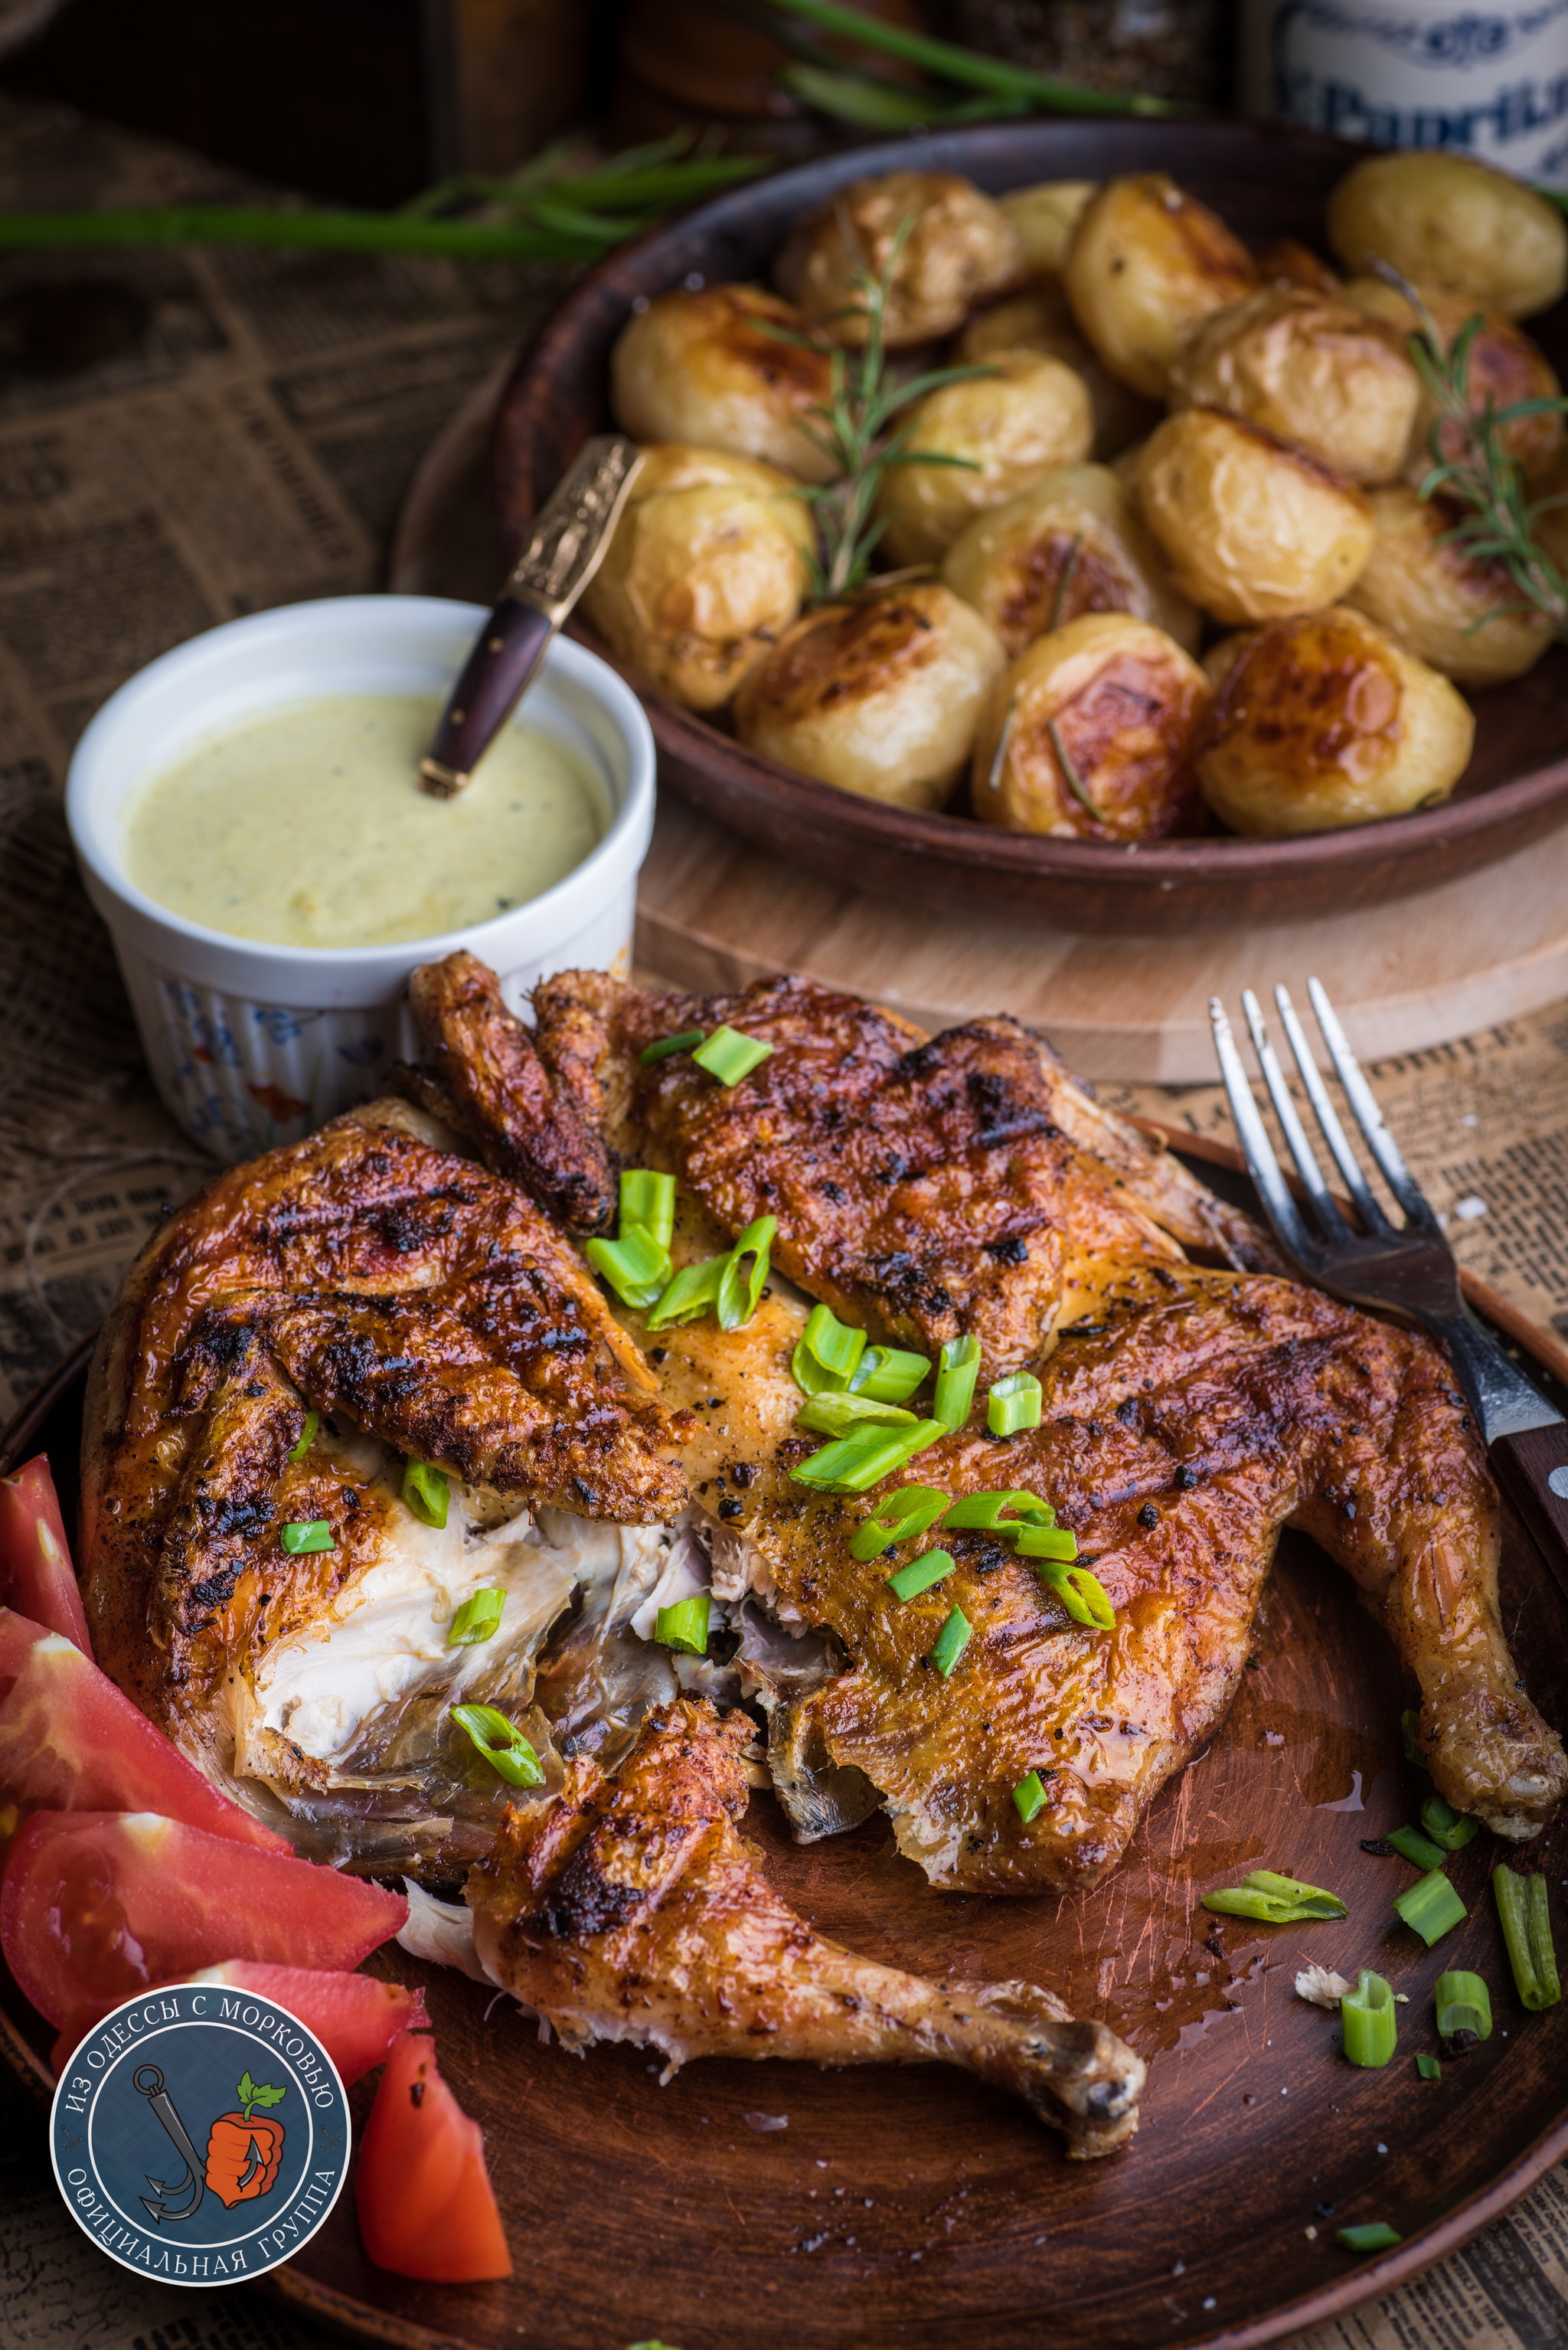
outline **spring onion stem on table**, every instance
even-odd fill
[[[1521,2003],[1532,2013],[1558,2002],[1562,1995],[1550,1920],[1546,1881],[1543,1874],[1521,1875],[1500,1864],[1492,1872],[1493,1889],[1511,1965]]]
[[[1397,2051],[1397,2012],[1390,1985],[1385,1978],[1370,1970],[1361,1970],[1355,1990],[1342,1996],[1340,2004],[1345,2054],[1349,2062],[1363,2068],[1378,2069],[1389,2064]]]
[[[1389,1833],[1385,1839],[1397,1853],[1424,1872],[1441,1869],[1447,1857],[1444,1849],[1418,1830],[1409,1826],[1403,1826]]]
[[[1393,1906],[1402,1920],[1422,1938],[1428,1947],[1465,1919],[1467,1913],[1462,1900],[1440,1868],[1434,1868],[1421,1877],[1395,1899]]]
[[[1490,2037],[1492,2023],[1489,1990],[1483,1979],[1471,1971],[1455,1970],[1440,1974],[1435,1989],[1436,2026],[1440,2039],[1449,2040],[1462,2033],[1470,2034],[1481,2042]]]

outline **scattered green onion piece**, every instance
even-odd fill
[[[777,1232],[777,1217],[767,1215],[752,1222],[739,1236],[723,1262],[716,1302],[716,1313],[721,1328],[728,1332],[745,1326],[754,1317],[769,1272],[771,1246]]]
[[[673,1233],[676,1191],[674,1177],[665,1172],[632,1168],[620,1172],[618,1191],[618,1228],[623,1237],[635,1228],[646,1232],[667,1252]]]
[[[691,1029],[657,1041],[645,1047],[639,1055],[639,1066],[649,1067],[676,1054],[688,1051],[702,1043],[705,1032],[700,1029]]]
[[[1441,2065],[1439,2060],[1426,2052],[1418,2052],[1415,2059],[1418,2076],[1425,2081],[1436,2081],[1441,2079]]]
[[[1542,1874],[1521,1875],[1501,1864],[1492,1872],[1492,1887],[1518,1994],[1524,2008],[1532,2013],[1557,2003],[1562,1995],[1550,1920],[1546,1879]]]
[[[988,1395],[987,1423],[992,1436],[1004,1437],[1037,1427],[1042,1419],[1043,1394],[1039,1379],[1032,1373],[1023,1371],[1010,1374],[993,1383]]]
[[[584,1243],[584,1253],[621,1301],[634,1309],[643,1309],[660,1298],[670,1278],[670,1260],[667,1247],[649,1231],[634,1225],[614,1242],[596,1237]]]
[[[930,1654],[930,1661],[944,1679],[950,1678],[972,1638],[972,1627],[961,1609],[954,1607],[941,1627]]]
[[[929,1531],[941,1516],[950,1498],[942,1489],[916,1485],[901,1488],[875,1505],[848,1544],[850,1556],[862,1563],[872,1561],[900,1542],[916,1538]]]
[[[1032,1561],[1070,1565],[1077,1556],[1076,1537],[1071,1529],[1053,1526],[1031,1526],[1022,1529],[1016,1537],[1015,1545],[1017,1555]]]
[[[1361,1970],[1355,1991],[1341,1997],[1340,2007],[1345,2058],[1353,2064],[1366,2069],[1380,2069],[1389,2063],[1396,2053],[1397,2013],[1391,1988],[1386,1980],[1373,1971]]]
[[[988,1490],[963,1496],[954,1502],[943,1520],[944,1528],[958,1530],[977,1530],[1012,1534],[1020,1533],[1024,1527],[1046,1529],[1054,1527],[1054,1508],[1026,1491]]]
[[[977,1336],[967,1335],[944,1343],[940,1352],[932,1411],[932,1417],[949,1430],[963,1427],[971,1409],[981,1362],[981,1347]]]
[[[955,1562],[948,1551],[938,1549],[925,1554],[907,1564],[886,1579],[888,1586],[900,1602],[907,1601],[939,1583],[954,1571]]]
[[[728,1259],[718,1256],[680,1269],[668,1284],[647,1315],[646,1329],[650,1332],[701,1318],[716,1302]]]
[[[505,1602],[505,1592],[498,1587],[484,1587],[474,1592],[455,1612],[448,1635],[448,1645],[475,1645],[491,1639],[498,1629]]]
[[[709,1594],[698,1594],[657,1611],[655,1636],[657,1643],[675,1651],[701,1656],[707,1652],[711,1603]]]
[[[796,1415],[794,1426],[830,1436],[846,1436],[859,1427],[873,1426],[891,1427],[916,1425],[917,1415],[899,1406],[879,1403],[852,1393],[828,1391],[810,1398]]]
[[[819,1304],[814,1307],[792,1356],[792,1373],[796,1384],[809,1396],[846,1390],[867,1347],[865,1330],[840,1322],[828,1306]]]
[[[1419,1715],[1417,1710],[1406,1710],[1400,1717],[1405,1761],[1424,1772],[1428,1768],[1419,1736]]]
[[[1014,1788],[1012,1800],[1023,1824],[1029,1825],[1045,1804],[1047,1800],[1044,1787],[1038,1771],[1033,1771]]]
[[[1478,1822],[1454,1811],[1439,1794],[1434,1794],[1422,1804],[1420,1817],[1422,1827],[1432,1840],[1444,1850],[1450,1853],[1463,1849],[1478,1833]]]
[[[296,1555],[334,1551],[337,1547],[330,1521],[324,1519],[315,1521],[286,1523],[281,1529],[281,1544],[286,1555]]]
[[[447,1522],[450,1487],[447,1476],[439,1469],[410,1458],[406,1462],[401,1485],[401,1495],[406,1504],[417,1518],[434,1528],[443,1529]]]
[[[462,1704],[451,1709],[452,1716],[469,1738],[477,1751],[506,1782],[520,1788],[544,1784],[545,1777],[535,1749],[514,1722],[496,1708],[482,1704]]]
[[[1336,2231],[1336,2240],[1344,2249],[1353,2252],[1363,2253],[1396,2248],[1403,2242],[1403,2239],[1386,2220],[1339,2228]]]
[[[304,1459],[314,1442],[320,1428],[320,1413],[314,1409],[306,1409],[301,1434],[286,1456],[289,1462],[298,1462]]]
[[[1416,1828],[1405,1826],[1389,1833],[1385,1840],[1402,1856],[1425,1873],[1444,1866],[1446,1856],[1442,1848]]]
[[[1116,1623],[1116,1610],[1102,1585],[1087,1568],[1044,1565],[1038,1568],[1075,1622],[1091,1628],[1110,1629]]]
[[[1423,1939],[1428,1948],[1467,1917],[1463,1901],[1440,1868],[1427,1872],[1395,1899],[1393,1906],[1402,1920]]]
[[[1345,1904],[1331,1892],[1265,1869],[1250,1873],[1240,1887],[1221,1888],[1204,1896],[1202,1906],[1214,1913],[1241,1916],[1272,1923],[1279,1923],[1342,1918],[1347,1914]]]
[[[914,1352],[892,1348],[868,1347],[849,1383],[851,1391],[883,1402],[904,1403],[916,1393],[931,1369],[930,1358]]]
[[[727,1087],[731,1088],[774,1054],[774,1045],[742,1035],[725,1024],[715,1029],[692,1053],[693,1061]]]
[[[869,1426],[821,1449],[790,1472],[793,1480],[817,1491],[835,1493],[866,1492],[901,1467],[905,1461],[950,1431],[934,1421],[923,1421],[912,1429]]]
[[[1471,1971],[1453,1970],[1439,1975],[1435,1991],[1437,2029],[1440,2039],[1449,2040],[1459,2033],[1470,2033],[1480,2042],[1491,2037],[1492,2022],[1489,1990],[1484,1979]]]

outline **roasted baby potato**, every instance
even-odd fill
[[[830,396],[829,356],[765,331],[804,334],[808,325],[801,314],[771,292],[751,285],[725,285],[661,295],[628,322],[615,344],[610,364],[612,411],[622,429],[640,442],[686,443],[764,460],[804,480],[820,484],[831,478],[832,464],[800,429],[803,418]]]
[[[1554,303],[1568,285],[1568,228],[1557,209],[1518,180],[1471,157],[1429,150],[1373,155],[1353,167],[1330,195],[1327,213],[1328,235],[1335,251],[1353,272],[1363,272],[1381,259],[1416,284],[1495,309],[1509,318],[1527,317]]]
[[[1466,372],[1471,411],[1478,414],[1489,401],[1497,411],[1523,401],[1557,397],[1562,387],[1546,356],[1526,333],[1498,312],[1481,310],[1482,324],[1470,347]],[[1519,462],[1532,485],[1538,484],[1553,466],[1565,442],[1562,414],[1548,411],[1520,419],[1501,429],[1501,445]],[[1355,278],[1345,286],[1346,300],[1408,337],[1417,325],[1416,314],[1403,296],[1379,277]],[[1433,462],[1431,445],[1437,410],[1423,387],[1407,465],[1407,477],[1417,484]],[[1474,300],[1432,292],[1423,296],[1448,347],[1479,311]],[[1443,428],[1444,454],[1458,454],[1459,435],[1451,426]]]
[[[1014,351],[997,355],[985,376],[938,388],[909,411],[905,460],[884,473],[878,497],[878,513],[887,519],[882,548],[896,567],[938,561],[974,515],[1012,498],[1053,469],[1087,458],[1094,435],[1089,393],[1082,379],[1061,360],[1037,353]],[[909,461],[926,452],[961,463],[925,464]]]
[[[961,365],[984,364],[1006,350],[1033,350],[1059,359],[1081,376],[1089,392],[1094,424],[1093,454],[1097,458],[1111,458],[1158,420],[1159,408],[1124,384],[1103,366],[1079,331],[1064,295],[1053,285],[1010,296],[971,318],[957,344],[955,357]]]
[[[1136,489],[1142,516],[1163,551],[1176,586],[1217,619],[1234,625],[1314,610],[1347,592],[1371,552],[1372,526],[1366,496],[1354,484],[1256,425],[1210,408],[1189,408],[1168,417],[1143,445]]]
[[[1255,265],[1261,284],[1294,286],[1332,298],[1342,294],[1342,281],[1323,259],[1299,240],[1280,237],[1262,247],[1255,255]]]
[[[1035,641],[998,681],[989,696],[975,746],[971,791],[976,814],[984,821],[1023,832],[1106,840],[1154,838],[1199,829],[1200,810],[1192,763],[1195,736],[1211,697],[1203,671],[1181,647],[1157,627],[1125,613],[1084,615]]]
[[[1019,243],[1017,282],[1023,284],[1059,277],[1068,247],[1082,213],[1098,187],[1093,181],[1059,181],[1036,184],[1012,191],[996,200],[1014,228]]]
[[[881,275],[903,223],[912,224],[894,271],[885,325],[886,345],[895,349],[955,331],[975,304],[1008,286],[1017,275],[1020,250],[1017,232],[1004,212],[967,181],[954,174],[897,172],[848,183],[795,227],[777,258],[774,276],[781,291],[838,342],[857,348],[866,339],[863,296],[857,281],[861,274]]]
[[[1425,501],[1407,485],[1397,484],[1373,492],[1370,501],[1374,531],[1372,556],[1345,600],[1385,628],[1418,658],[1464,686],[1483,686],[1518,677],[1532,666],[1551,641],[1551,628],[1543,617],[1521,608],[1519,592],[1501,564],[1471,562],[1446,538],[1461,517],[1459,510],[1439,500]]]
[[[1469,762],[1474,736],[1474,717],[1455,687],[1361,613],[1343,607],[1278,620],[1216,648],[1207,664],[1217,691],[1196,757],[1199,784],[1210,808],[1238,833],[1264,837],[1294,837],[1388,817],[1447,798]]]
[[[796,618],[805,588],[813,532],[807,511],[782,471],[745,457],[680,444],[649,447],[597,575],[582,598],[585,615],[620,656],[670,698],[700,711],[726,702],[747,671]]]
[[[1258,285],[1256,268],[1245,249],[1215,213],[1186,194],[1163,172],[1113,179],[1097,192],[1082,214],[1064,265],[1063,277],[1076,322],[1104,363],[1117,377],[1149,397],[1165,397],[1172,361],[1182,340],[1200,319],[1240,300]]]
[[[1385,483],[1397,479],[1407,455],[1421,396],[1420,380],[1397,330],[1341,299],[1275,284],[1201,321],[1178,354],[1171,369],[1170,397],[1175,406],[1208,405],[1246,418],[1360,484]]]
[[[735,725],[741,739],[756,751],[839,787],[913,809],[940,806],[968,760],[986,691],[1003,666],[1002,650],[980,617],[942,584],[926,582],[868,591],[808,614],[752,670],[735,702]]]
[[[972,521],[948,552],[940,574],[949,586],[983,616],[1012,659],[1037,638],[1086,613],[1124,612],[1158,626],[1190,652],[1197,649],[1199,623],[1196,609],[1172,587],[1158,551],[1115,473],[1107,467],[1090,464],[1058,469],[1029,491]]]

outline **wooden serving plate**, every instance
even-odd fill
[[[793,864],[914,907],[971,916],[993,911],[1068,931],[1147,935],[1300,920],[1373,906],[1429,889],[1517,850],[1568,819],[1568,649],[1555,648],[1521,681],[1477,696],[1478,736],[1473,762],[1451,803],[1403,817],[1298,840],[1254,841],[1221,837],[1129,846],[1030,837],[950,815],[906,812],[824,785],[748,751],[717,725],[675,707],[616,663],[642,699],[659,745],[662,776],[709,814]],[[765,279],[787,225],[846,181],[894,166],[957,172],[995,193],[1033,182],[1166,169],[1253,244],[1292,235],[1322,248],[1324,200],[1338,177],[1366,151],[1324,135],[1237,120],[1188,123],[1054,121],[980,127],[824,159],[732,192],[614,255],[578,285],[520,359],[503,400],[493,443],[493,490],[504,534],[514,546],[585,438],[607,425],[607,356],[636,300],[698,280]],[[1529,325],[1562,374],[1568,374],[1568,301]],[[608,659],[604,644],[580,625],[575,631]]]
[[[1038,1978],[1116,2024],[1153,2061],[1139,2137],[1106,2162],[1074,2165],[1020,2104],[943,2066],[827,2073],[783,2063],[696,2062],[663,2089],[657,2060],[628,2047],[568,2056],[480,1986],[389,1949],[375,1970],[426,1989],[444,2074],[482,2126],[518,2272],[509,2282],[469,2288],[413,2284],[366,2262],[347,2197],[320,2234],[268,2283],[300,2313],[402,2350],[601,2350],[653,2338],[700,2350],[777,2339],[798,2350],[1255,2350],[1387,2292],[1492,2220],[1568,2151],[1568,2004],[1526,2018],[1514,1998],[1487,1883],[1494,1848],[1483,1834],[1452,1865],[1468,1922],[1427,1953],[1388,1906],[1411,1872],[1359,1844],[1414,1816],[1424,1783],[1402,1760],[1398,1713],[1411,1699],[1391,1648],[1357,1606],[1349,1583],[1304,1539],[1287,1535],[1268,1589],[1252,1663],[1223,1731],[1158,1802],[1116,1876],[1092,1894],[1012,1900],[935,1894],[895,1852],[885,1819],[805,1849],[789,1844],[771,1795],[754,1799],[748,1820],[783,1890],[825,1930],[875,1957],[950,1977]],[[1355,2072],[1335,2053],[1335,2020],[1293,1996],[1293,1972],[1310,1958],[1348,1973],[1370,1964],[1406,1993],[1399,2055],[1385,2072]],[[1568,1719],[1568,1606],[1517,1526],[1508,1527],[1503,1574],[1505,1617],[1537,1700]],[[1269,1864],[1342,1891],[1352,1915],[1339,1924],[1272,1929],[1215,1919],[1195,1906],[1203,1889]],[[70,1519],[88,1347],[80,1347],[0,1440],[0,1473],[41,1447],[52,1453]],[[1429,2085],[1416,2078],[1414,2051],[1431,2047],[1435,1977],[1456,1965],[1481,1971],[1494,1993],[1495,2036]],[[42,2098],[51,2030],[0,1981],[0,2053]],[[1336,2248],[1335,2226],[1386,2218],[1406,2237],[1397,2251],[1359,2262]],[[1568,1836],[1560,1828],[1528,1851],[1561,1880]],[[1209,1145],[1201,1171],[1229,1190],[1234,1157]],[[1546,1340],[1532,1350],[1545,1371],[1568,1369],[1563,1350]],[[1511,1337],[1529,1326],[1490,1299]],[[372,2092],[352,2093],[361,2124]]]

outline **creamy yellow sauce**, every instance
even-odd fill
[[[607,828],[604,790],[586,762],[537,727],[514,723],[502,732],[459,796],[444,802],[420,790],[415,775],[442,708],[440,696],[340,695],[281,706],[197,742],[130,796],[124,852],[130,879],[152,899],[190,920],[240,937],[314,948],[351,948],[423,939],[493,918],[543,893],[584,861]]]

